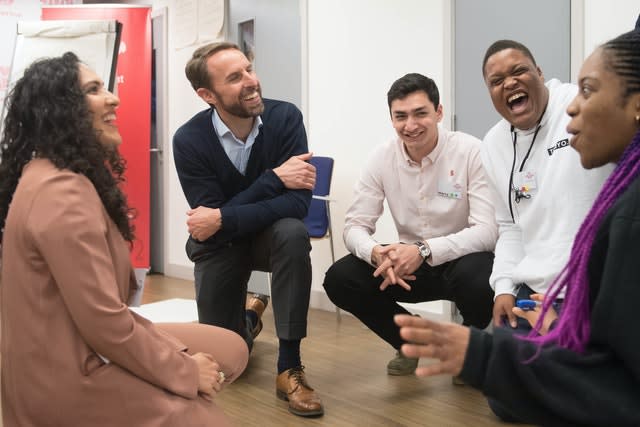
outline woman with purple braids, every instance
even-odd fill
[[[566,111],[572,117],[567,129],[572,135],[571,145],[579,153],[582,167],[590,169],[612,162],[617,166],[606,182],[576,236],[569,261],[554,283],[536,314],[534,332],[523,338],[504,328],[497,328],[493,334],[455,324],[445,324],[410,316],[396,316],[396,322],[401,328],[401,336],[410,343],[403,346],[401,351],[408,357],[426,357],[438,359],[435,363],[416,369],[418,377],[446,373],[456,375],[488,396],[491,408],[502,420],[549,426],[587,425],[602,426],[640,426],[640,333],[636,325],[640,302],[640,31],[636,30],[621,35],[596,49],[584,63],[579,76],[579,92]],[[551,303],[564,290],[565,298],[560,315],[548,330],[542,319],[553,314]]]

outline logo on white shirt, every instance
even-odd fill
[[[564,139],[556,142],[554,146],[547,148],[547,151],[549,156],[553,155],[554,151],[568,146],[570,145],[569,142],[568,137]]]
[[[454,199],[462,199],[462,192],[463,186],[457,183],[453,182],[446,179],[441,179],[438,184],[438,195],[442,197]],[[451,177],[453,173],[453,169],[450,173]]]

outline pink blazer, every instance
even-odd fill
[[[58,169],[47,159],[35,159],[25,167],[11,204],[5,227],[0,293],[1,301],[1,360],[3,421],[5,426],[108,426],[205,426],[207,403],[197,395],[198,375],[196,363],[184,352],[185,346],[128,309],[126,302],[135,289],[136,283],[130,263],[128,246],[105,210],[94,187],[85,176]],[[105,364],[98,353],[111,361]]]

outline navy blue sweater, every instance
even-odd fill
[[[265,109],[261,117],[263,124],[252,148],[244,177],[234,166],[226,154],[217,136],[212,123],[213,108],[199,112],[176,131],[173,140],[174,160],[183,191],[191,208],[202,206],[221,209],[222,228],[205,242],[212,249],[235,239],[248,237],[252,234],[262,230],[279,219],[288,217],[301,219],[306,217],[312,194],[310,190],[288,190],[273,171],[292,156],[308,152],[307,140],[301,113],[294,105],[286,102],[264,99]]]

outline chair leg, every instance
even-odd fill
[[[335,258],[333,238],[333,237],[330,212],[329,203],[327,200],[326,204],[327,208],[327,212],[329,225],[328,230],[330,246],[330,252],[331,254],[332,266],[335,262]],[[341,309],[337,306],[335,306],[336,316],[338,322],[342,321],[341,320]]]

